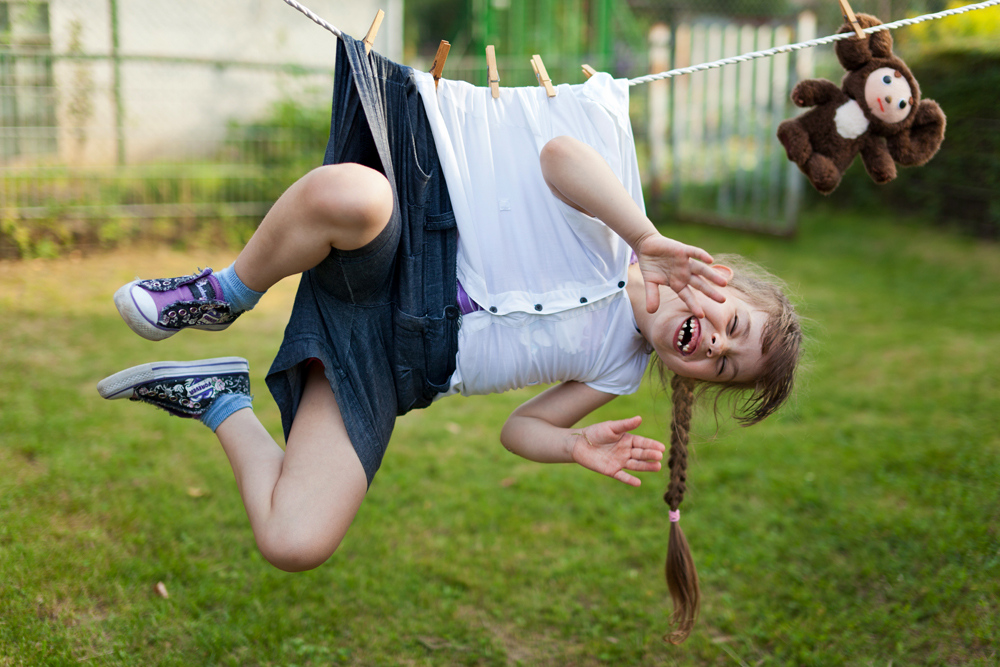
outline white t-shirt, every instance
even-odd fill
[[[575,380],[603,392],[620,395],[636,392],[649,360],[650,348],[636,328],[630,302],[623,291],[594,303],[545,315],[517,312],[496,316],[486,311],[477,311],[464,316],[459,333],[459,348],[457,368],[451,379],[451,392],[466,395],[497,393],[526,386]]]
[[[452,389],[467,394],[497,392],[530,384],[577,380],[608,393],[624,394],[636,391],[648,360],[649,348],[638,333],[625,289],[631,248],[605,224],[557,200],[543,180],[539,159],[541,149],[552,137],[571,135],[595,148],[644,211],[638,167],[628,113],[628,83],[600,73],[583,84],[557,86],[557,97],[548,99],[542,87],[502,88],[500,99],[492,99],[489,88],[442,79],[436,91],[432,75],[415,71],[413,75],[424,104],[456,217],[459,234],[457,276],[472,300],[486,309],[465,315],[459,335],[458,369],[452,379]]]

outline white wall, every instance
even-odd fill
[[[234,119],[247,120],[260,116],[273,101],[288,96],[328,99],[333,81],[327,73],[301,77],[255,69],[125,60],[120,67],[125,153],[129,164],[201,153],[211,150],[224,135],[227,122]],[[124,56],[152,56],[264,63],[293,63],[308,67],[333,68],[337,37],[280,0],[118,0],[119,53]],[[54,73],[57,88],[60,159],[77,163],[114,163],[117,153],[113,67],[108,61],[57,60]],[[54,53],[71,53],[76,33],[76,52],[87,54],[111,54],[109,0],[50,0],[50,18]],[[402,1],[350,0],[306,0],[303,4],[340,29],[359,38],[366,33],[379,7],[396,10],[382,23],[375,49],[398,60],[401,49]]]

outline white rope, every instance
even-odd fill
[[[855,37],[855,33],[850,31],[826,37],[789,45],[786,45],[711,62],[631,79],[628,84],[632,86],[729,65],[826,44]],[[869,34],[947,17],[993,6],[1000,4],[1000,0],[986,0],[986,1],[939,12],[901,20],[864,29],[864,33]],[[342,36],[341,31],[321,18],[296,0],[285,0],[283,1],[338,37]]]
[[[854,31],[851,31],[795,44],[786,45],[711,62],[631,79],[629,85],[638,85],[677,76],[748,61],[754,59],[785,53],[856,37]],[[884,30],[888,30],[975,10],[981,9],[1000,4],[1000,0],[989,0],[935,13],[879,25],[864,29],[864,33],[869,34]]]
[[[328,30],[338,37],[338,38],[342,36],[342,32],[337,28],[324,20],[306,7],[295,0],[284,0],[287,4],[296,9],[315,22]]]

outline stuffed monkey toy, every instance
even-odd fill
[[[777,135],[791,161],[795,162],[819,192],[829,194],[838,186],[844,173],[859,152],[865,168],[876,183],[886,183],[896,177],[896,165],[913,166],[925,164],[937,151],[944,137],[946,118],[938,104],[932,100],[921,100],[918,83],[903,61],[892,53],[893,40],[888,30],[884,30],[868,35],[867,39],[850,38],[836,42],[835,51],[839,61],[847,71],[840,88],[825,79],[802,80],[794,87],[791,97],[796,106],[813,108],[779,125]],[[857,19],[862,29],[882,24],[876,17],[858,13]],[[838,33],[854,32],[849,24],[843,24]]]

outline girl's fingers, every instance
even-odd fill
[[[623,470],[616,473],[613,478],[619,481],[634,487],[638,487],[641,485],[641,481],[637,478],[627,473]]]
[[[630,431],[638,427],[641,423],[641,416],[635,416],[630,418],[614,421],[605,422],[612,432],[612,436],[616,441]]]
[[[619,420],[612,423],[622,426],[622,431],[628,431],[638,427],[641,423],[642,420],[641,415],[636,415],[631,417]]]
[[[714,260],[708,252],[700,248],[693,246],[687,246],[687,253],[689,257],[699,260],[708,265],[712,264]]]
[[[710,283],[700,276],[692,275],[688,285],[700,291],[713,300],[719,303],[724,303],[726,297]],[[719,276],[718,272],[712,272],[715,276]]]
[[[691,272],[706,278],[720,287],[724,287],[729,283],[726,275],[709,264],[695,262],[691,267]]]
[[[638,461],[655,462],[661,461],[663,457],[663,452],[658,450],[646,449],[639,449],[633,448],[631,459]]]
[[[634,450],[648,450],[658,452],[662,452],[666,451],[666,446],[662,443],[649,437],[633,435],[632,446]]]
[[[705,317],[705,313],[696,296],[693,289],[686,284],[682,289],[676,292],[681,301],[687,306],[691,313],[700,319]]]
[[[648,313],[655,313],[659,306],[659,285],[649,280],[644,280],[646,293],[646,305]]]
[[[629,460],[626,465],[627,469],[638,472],[658,472],[661,468],[661,462],[647,461]]]

